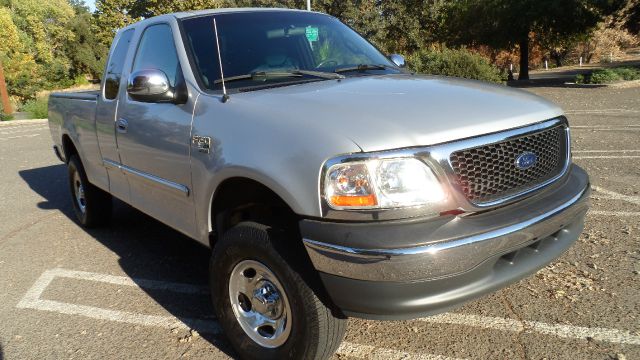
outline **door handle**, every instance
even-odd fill
[[[116,130],[120,133],[127,133],[128,123],[128,121],[124,119],[118,119],[116,123]]]

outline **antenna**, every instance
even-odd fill
[[[218,32],[217,27],[216,18],[214,17],[213,21],[215,34],[218,57],[220,67],[221,77],[223,92],[222,102],[225,103],[229,100],[229,96],[226,89],[223,70],[223,66],[222,64],[220,48]]]

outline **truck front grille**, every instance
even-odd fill
[[[454,172],[455,180],[463,193],[470,202],[477,205],[498,201],[522,193],[556,177],[564,170],[567,159],[567,132],[564,124],[500,142],[453,152],[450,156],[450,162]],[[527,169],[517,165],[517,160],[522,154],[533,153],[538,158],[536,163]]]

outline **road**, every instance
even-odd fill
[[[37,122],[24,124],[0,123],[0,194],[2,199],[0,233],[0,359],[53,359],[156,358],[226,359],[234,355],[212,316],[206,286],[208,254],[205,248],[123,204],[117,203],[112,227],[87,231],[75,224],[66,183],[66,168],[53,156],[47,124]],[[574,161],[589,170],[594,187],[593,202],[584,235],[564,256],[532,277],[445,315],[411,321],[381,322],[350,319],[346,338],[335,359],[640,359],[640,133],[640,88],[567,89],[559,87],[527,89],[562,104],[572,122]]]
[[[524,83],[555,84],[571,83],[575,82],[576,75],[581,74],[587,74],[592,72],[597,69],[616,67],[636,67],[640,66],[640,55],[633,53],[635,54],[630,54],[626,60],[618,61],[611,63],[599,63],[585,64],[582,66],[575,65],[565,66],[558,68],[551,68],[550,70],[538,69],[530,71],[530,80]],[[517,79],[519,75],[517,72],[514,76]],[[512,84],[519,86],[517,81]]]

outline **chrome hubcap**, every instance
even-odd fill
[[[291,312],[288,300],[282,286],[274,274],[264,264],[251,260],[244,260],[236,265],[231,273],[229,284],[229,294],[232,307],[235,316],[245,333],[253,340],[260,345],[267,348],[275,348],[285,343],[291,333]]]
[[[84,189],[79,174],[76,172],[74,175],[73,181],[74,187],[74,193],[77,204],[79,208],[82,213],[85,213],[86,209],[86,201]]]

